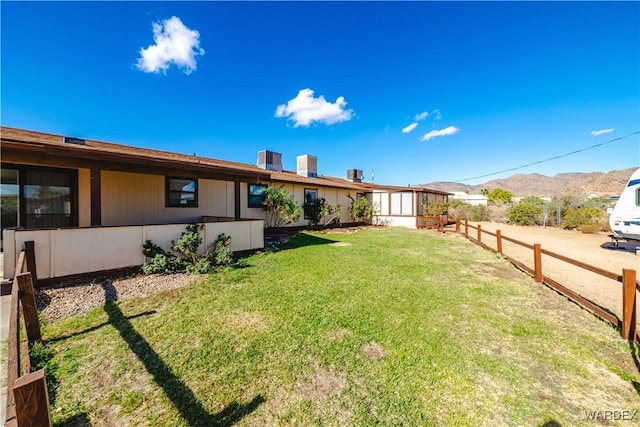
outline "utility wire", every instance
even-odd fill
[[[496,172],[455,181],[455,183],[460,183],[462,182],[491,176],[507,172],[515,171],[520,169],[554,160],[565,157],[585,151],[601,146],[630,137],[637,134],[640,134],[640,130],[624,136],[613,139],[607,141],[574,151],[542,160],[520,166]]]

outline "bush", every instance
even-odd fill
[[[596,225],[601,226],[604,216],[600,209],[593,207],[591,208],[587,208],[569,209],[564,216],[562,222],[562,227],[566,229],[578,229],[582,227]]]
[[[264,191],[265,199],[263,203],[263,210],[268,213],[266,223],[268,227],[280,227],[297,222],[301,215],[301,208],[295,201],[292,195],[283,188],[275,189],[277,188],[269,186]]]
[[[309,220],[309,226],[314,229],[325,216],[332,215],[327,224],[340,223],[339,217],[342,207],[342,206],[338,204],[334,205],[328,204],[324,198],[320,198],[312,202],[307,202],[304,206],[304,211],[305,215]]]
[[[449,217],[453,219],[468,220],[477,222],[490,220],[490,211],[487,205],[471,205],[462,203],[449,208]]]
[[[365,223],[370,222],[373,216],[374,212],[374,208],[371,204],[366,197],[362,196],[355,199],[355,200],[348,194],[349,199],[351,199],[351,203],[349,207],[349,211],[350,215],[356,222],[360,222]]]
[[[219,266],[230,265],[233,261],[233,254],[230,249],[231,237],[223,233],[217,236],[216,240],[209,246],[203,256],[199,255],[198,250],[203,241],[200,231],[205,227],[197,224],[190,224],[177,242],[173,241],[171,249],[167,252],[148,239],[143,246],[143,255],[153,259],[142,266],[143,274],[165,274],[181,272],[204,274],[213,272]]]
[[[507,220],[509,224],[524,225],[534,225],[542,223],[542,215],[543,211],[541,206],[537,204],[521,201],[510,208],[507,214]]]

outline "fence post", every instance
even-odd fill
[[[541,245],[537,242],[534,246],[534,273],[535,281],[542,284],[543,280],[541,254]]]
[[[34,241],[25,241],[24,243],[25,247],[25,251],[27,267],[28,271],[32,274],[33,286],[37,288],[38,287],[37,278],[35,251]]]
[[[629,269],[623,269],[623,305],[622,338],[633,341],[635,340],[636,322],[636,271]]]
[[[458,233],[460,233],[460,219],[458,218],[456,218],[455,232]]]
[[[467,238],[469,237],[469,233],[468,231],[469,227],[468,224],[468,220],[465,220],[465,237]]]
[[[480,245],[482,244],[482,233],[481,224],[478,224],[477,227],[477,244]]]
[[[497,252],[502,255],[503,254],[502,247],[502,239],[501,230],[496,230],[497,248]]]
[[[17,425],[22,426],[51,426],[49,400],[43,368],[35,372],[26,374],[17,379],[12,388],[12,392],[14,396]]]
[[[41,341],[41,336],[34,290],[32,280],[32,273],[23,273],[15,276],[18,285],[20,301],[21,301],[29,347],[30,347],[37,341]]]

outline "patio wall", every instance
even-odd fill
[[[186,224],[170,224],[166,225],[156,225],[39,230],[3,230],[4,252],[4,278],[8,279],[13,278],[17,256],[24,247],[24,242],[33,240],[35,244],[37,279],[45,279],[142,265],[145,261],[142,251],[142,245],[148,239],[165,249],[169,248],[172,240],[177,240],[185,230]],[[204,224],[202,251],[222,233],[231,236],[231,250],[235,252],[259,249],[264,248],[264,222],[260,220],[249,220],[245,221],[213,222]]]

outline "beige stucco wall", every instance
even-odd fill
[[[351,201],[348,196],[350,193],[355,199],[356,191],[329,187],[315,186],[307,184],[279,183],[272,184],[277,188],[283,187],[287,191],[294,196],[294,199],[298,205],[302,207],[304,203],[304,189],[318,189],[318,198],[324,198],[329,203],[333,205],[338,204],[342,205],[340,220],[343,223],[348,223],[353,221],[349,214],[349,208]],[[260,208],[248,208],[248,183],[241,183],[241,217],[251,219],[266,219],[265,212]],[[304,218],[304,214],[302,214],[298,222],[292,225],[299,226],[304,226],[308,225],[308,220]],[[329,218],[325,218],[320,224],[325,224]]]
[[[234,183],[225,181],[202,179],[198,179],[198,207],[165,207],[165,177],[160,175],[152,175],[122,172],[102,171],[101,182],[102,226],[154,224],[200,221],[201,216],[234,217]]]
[[[78,225],[81,227],[87,227],[91,225],[91,193],[90,195],[91,187],[91,178],[89,169],[80,168],[78,171]]]
[[[141,247],[147,238],[165,249],[169,249],[172,240],[177,240],[185,229],[185,224],[108,227],[96,227],[72,229],[38,230],[4,230],[3,237],[5,242],[4,277],[8,279],[13,277],[18,254],[24,247],[24,242],[33,240],[35,248],[37,277],[43,279],[142,265],[145,261]],[[262,220],[250,221],[224,222],[206,223],[202,232],[204,242],[201,247],[201,251],[216,239],[219,234],[224,233],[231,237],[231,251],[242,251],[264,248],[264,225]]]

